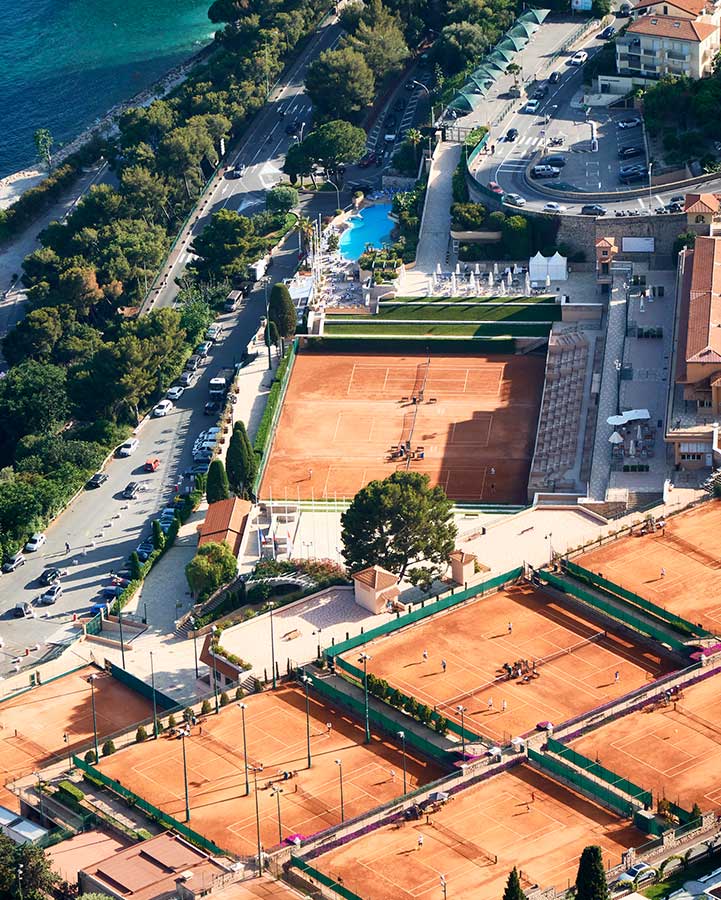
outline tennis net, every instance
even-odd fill
[[[538,659],[534,659],[534,662],[537,667],[551,662],[563,656],[575,653],[587,646],[591,644],[597,643],[607,636],[607,632],[603,630],[593,635],[574,644],[569,647],[560,649],[544,657]]]
[[[718,736],[721,737],[721,729],[707,720],[693,713],[677,701],[674,705],[674,709],[684,717],[705,729]]]

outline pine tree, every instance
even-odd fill
[[[503,894],[503,900],[527,900],[521,886],[517,868],[514,866],[508,877],[506,887]]]
[[[576,900],[608,900],[609,894],[603,863],[601,846],[594,845],[586,847],[583,851],[580,859],[576,881]]]
[[[208,473],[208,478],[206,490],[206,494],[209,505],[229,498],[230,494],[228,479],[223,462],[219,459],[215,459],[211,464]]]

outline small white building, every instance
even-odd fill
[[[378,565],[374,565],[358,572],[352,576],[354,584],[354,599],[357,604],[375,614],[386,612],[389,604],[396,600],[400,592],[398,585],[398,577]]]

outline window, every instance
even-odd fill
[[[665,294],[665,286],[661,285],[651,287],[653,297],[654,296],[659,297],[663,297]]]
[[[692,453],[681,453],[681,461],[702,461],[702,454]]]
[[[705,219],[703,214],[696,215],[695,222],[695,223],[699,224],[700,223],[704,223]]]
[[[706,408],[711,408],[712,404],[712,400],[708,399],[704,400],[697,400],[697,406],[699,409]]]
[[[711,451],[711,445],[701,442],[682,442],[680,445],[680,449],[682,453],[699,454],[699,458],[702,453],[709,452]]]

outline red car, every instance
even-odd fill
[[[153,472],[157,470],[160,464],[159,458],[155,457],[151,457],[146,460],[144,467],[145,472]]]
[[[376,155],[373,151],[365,155],[359,162],[358,164],[360,168],[367,168],[376,163],[377,159]]]
[[[503,194],[504,192],[500,185],[494,181],[490,181],[488,184],[488,188],[495,193],[499,194]]]

